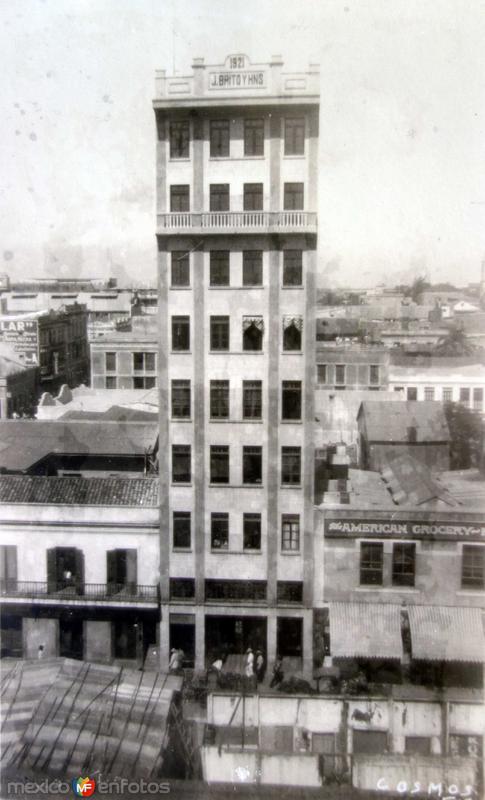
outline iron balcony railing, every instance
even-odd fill
[[[120,584],[114,583],[105,584],[57,581],[47,582],[29,582],[10,580],[2,580],[0,584],[0,593],[3,598],[42,599],[51,599],[65,602],[74,601],[104,601],[116,603],[158,602],[159,593],[157,585],[140,585],[133,583]]]
[[[275,212],[263,211],[221,211],[197,213],[185,212],[158,213],[158,224],[159,230],[204,230],[213,231],[217,230],[238,231],[258,230],[275,232],[282,231],[316,231],[317,221],[317,216],[316,212],[293,210]]]

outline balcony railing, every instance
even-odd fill
[[[138,585],[134,583],[120,584],[110,583],[106,584],[88,583],[72,583],[68,585],[65,581],[41,582],[27,582],[11,580],[0,581],[0,593],[3,598],[16,598],[36,600],[50,599],[67,603],[71,601],[95,602],[100,601],[112,603],[132,603],[143,602],[158,603],[158,585]]]
[[[250,231],[283,232],[301,231],[306,232],[316,232],[317,222],[317,214],[312,212],[296,210],[272,212],[267,211],[207,212],[203,213],[175,212],[158,214],[158,232],[188,230],[219,232],[246,232]]]

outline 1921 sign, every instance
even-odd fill
[[[264,70],[254,70],[248,69],[249,62],[246,56],[238,54],[236,55],[231,55],[226,58],[224,70],[209,73],[209,89],[221,89],[234,88],[239,89],[264,88],[266,84],[266,76]]]

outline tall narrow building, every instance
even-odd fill
[[[235,54],[213,67],[197,57],[190,75],[183,77],[157,73],[155,107],[157,134],[157,231],[160,329],[160,470],[161,666],[166,667],[171,647],[181,648],[198,669],[224,653],[235,667],[248,647],[262,650],[269,665],[279,653],[294,670],[312,671],[314,395],[315,348],[314,307],[316,259],[319,96],[319,68],[313,64],[303,73],[286,73],[279,55],[266,64],[252,64],[246,55]]]

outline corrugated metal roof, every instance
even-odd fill
[[[329,604],[330,632],[330,645],[332,656],[349,658],[354,657],[400,659],[403,653],[401,631],[400,606],[391,604],[359,603],[347,603],[343,602]]]
[[[0,503],[28,504],[81,505],[156,507],[158,503],[158,477],[128,478],[123,477],[109,478],[56,477],[13,475],[0,476]]]
[[[78,455],[79,454],[104,455],[141,455],[155,446],[158,436],[158,423],[88,421],[0,420],[0,466],[9,471],[25,471],[51,453]]]
[[[391,403],[387,401],[364,401],[359,411],[359,417],[364,417],[368,441],[393,442],[409,442],[409,429],[414,427],[416,435],[415,442],[446,442],[450,440],[450,435],[442,403],[438,401],[404,401],[400,403]]]
[[[408,610],[410,625],[413,657],[418,660],[480,662],[485,661],[485,641],[482,620],[482,612],[479,608],[420,606],[409,606]]]
[[[414,459],[408,452],[396,455],[387,455],[387,466],[382,472],[382,476],[388,485],[396,505],[410,504],[414,506],[419,506],[432,500],[440,500],[451,507],[459,505],[458,501],[454,499],[447,490],[431,477],[429,469],[421,463]]]

